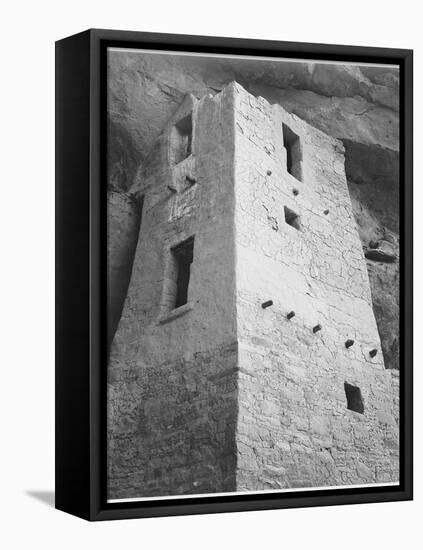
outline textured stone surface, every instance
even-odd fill
[[[345,176],[343,144],[281,108],[248,93],[234,82],[212,97],[186,96],[164,126],[146,162],[138,171],[130,193],[145,204],[128,294],[113,344],[108,372],[108,454],[109,498],[372,483],[398,481],[398,378],[385,369],[382,352],[371,358],[369,351],[380,347],[366,264]],[[187,304],[172,311],[172,247],[194,235],[194,252]],[[297,136],[294,176],[287,172],[287,145],[282,134],[283,123]],[[348,409],[344,383],[360,388],[364,406],[364,415]],[[191,150],[176,130],[191,112],[193,125]],[[344,346],[348,338],[355,340],[351,349]],[[186,159],[180,156],[181,148],[187,151]],[[296,315],[288,319],[287,314],[294,309]]]
[[[188,95],[160,137],[146,169],[140,169],[133,192],[138,199],[144,197],[143,216],[128,294],[110,355],[108,404],[109,408],[109,496],[116,498],[180,493],[184,494],[235,490],[235,426],[237,414],[237,364],[235,266],[233,165],[234,139],[232,90],[228,89],[214,99],[206,96],[199,102]],[[187,304],[172,312],[169,297],[171,247],[194,235],[194,253]],[[193,153],[176,165],[171,159],[174,125],[192,111],[194,121]],[[195,177],[196,183],[187,182],[186,174]]]
[[[367,246],[369,239],[386,235],[398,245],[398,204],[399,182],[398,176],[399,124],[398,106],[399,88],[399,77],[397,68],[367,66],[357,67],[328,64],[263,61],[257,62],[253,60],[141,54],[133,51],[116,51],[109,54],[110,93],[108,99],[109,125],[109,184],[115,190],[128,190],[133,184],[138,165],[145,166],[155,143],[171,116],[179,107],[186,93],[191,93],[198,98],[208,93],[215,94],[231,81],[236,80],[256,96],[263,96],[271,103],[278,104],[324,132],[343,141],[345,147],[348,184],[363,246]],[[374,307],[387,367],[398,368],[397,336],[398,330],[398,291],[399,277],[397,264],[389,267],[369,261],[368,267]]]
[[[109,191],[107,202],[108,213],[107,222],[108,248],[108,279],[107,283],[108,293],[108,348],[110,346],[120,319],[132,271],[132,263],[139,234],[141,215],[141,204],[125,193]]]
[[[385,370],[382,353],[370,358],[369,350],[381,347],[373,310],[368,274],[351,202],[344,167],[344,148],[341,142],[322,133],[276,105],[272,106],[262,98],[254,98],[237,87],[235,121],[236,131],[235,183],[236,187],[237,307],[240,374],[238,391],[239,409],[237,433],[238,454],[237,487],[241,490],[356,484],[398,480],[398,437],[397,410],[398,386],[393,386],[391,373]],[[281,134],[282,122],[299,136],[302,149],[302,182],[286,171],[286,151]],[[346,409],[345,382],[360,388],[364,404],[364,414]],[[299,230],[285,222],[284,206],[299,216]],[[273,307],[264,310],[258,307],[264,297],[273,299]],[[295,316],[288,321],[287,313],[295,309]],[[354,344],[346,348],[348,339]]]

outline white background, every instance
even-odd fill
[[[70,548],[202,548],[300,548],[353,550],[412,548],[422,547],[422,481],[423,477],[421,371],[421,285],[416,284],[415,415],[415,501],[411,502],[140,520],[132,520],[91,524],[57,511],[49,504],[52,500],[54,461],[54,135],[54,41],[90,27],[302,41],[410,48],[415,49],[415,153],[415,205],[422,205],[421,176],[421,100],[423,96],[421,67],[422,33],[418,2],[356,0],[348,2],[322,0],[231,2],[227,0],[131,1],[123,0],[74,0],[66,2],[38,1],[2,3],[0,114],[1,166],[0,228],[2,268],[0,272],[1,322],[0,471],[0,545],[4,548]],[[416,208],[416,253],[422,240],[422,216]],[[422,279],[421,258],[416,254],[416,282]]]

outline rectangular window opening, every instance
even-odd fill
[[[175,293],[174,308],[177,308],[187,303],[188,299],[188,291],[190,276],[191,265],[193,261],[194,237],[190,237],[190,238],[172,248],[171,251],[173,257],[175,270],[175,280],[176,284],[175,289]]]
[[[302,181],[302,152],[300,140],[299,136],[292,131],[286,124],[282,124],[283,136],[283,140],[284,146],[286,150],[287,160],[287,171],[293,176],[300,181]]]
[[[191,155],[192,151],[192,135],[193,131],[192,122],[192,114],[189,114],[174,125],[173,139],[174,159],[176,165]]]
[[[300,230],[300,220],[299,215],[297,215],[294,211],[289,208],[285,206],[284,208],[285,220],[287,224],[293,227],[298,230]]]
[[[364,405],[362,397],[360,388],[352,385],[345,382],[344,387],[347,400],[347,408],[353,411],[363,414],[364,412]]]

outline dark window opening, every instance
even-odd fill
[[[302,152],[300,140],[298,135],[293,132],[287,125],[283,124],[282,126],[283,134],[283,141],[287,156],[287,171],[293,176],[300,181],[302,181]]]
[[[188,291],[190,276],[190,270],[193,259],[194,238],[192,237],[172,248],[171,250],[175,263],[176,287],[174,307],[175,309],[187,303],[188,297]]]
[[[344,384],[345,392],[347,399],[347,408],[353,411],[363,414],[364,412],[364,406],[360,388],[349,384],[346,381]]]
[[[192,135],[193,131],[192,126],[192,115],[190,114],[175,124],[174,129],[175,129],[173,139],[174,156],[174,160],[175,164],[182,162],[186,158],[191,155],[192,151]]]
[[[284,208],[285,220],[287,224],[293,227],[298,230],[300,230],[300,219],[298,215],[292,210],[289,208],[285,206]]]

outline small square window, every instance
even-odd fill
[[[289,208],[285,206],[284,208],[285,220],[287,224],[293,227],[298,230],[300,230],[300,219],[298,215],[292,210]]]
[[[362,397],[360,388],[352,385],[346,382],[345,381],[344,386],[347,402],[347,408],[353,411],[363,414],[364,412],[364,405]]]

